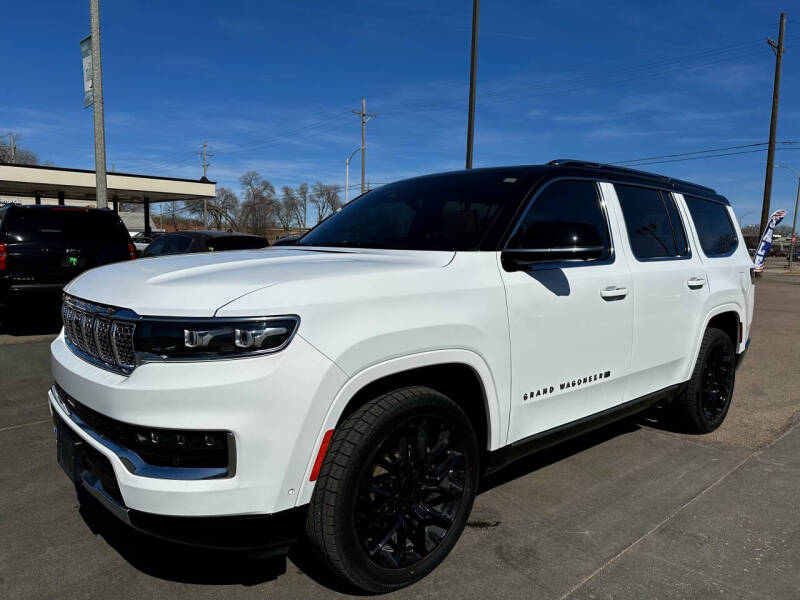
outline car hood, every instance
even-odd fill
[[[454,252],[277,247],[264,249],[208,253],[186,254],[133,260],[92,269],[73,280],[65,289],[67,293],[93,302],[131,309],[141,315],[201,317],[213,316],[222,306],[257,290],[291,281],[357,275],[396,270],[444,267],[453,259]]]

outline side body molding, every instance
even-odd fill
[[[313,447],[313,454],[309,456],[301,488],[295,500],[298,506],[309,502],[314,488],[314,483],[309,480],[314,461],[325,432],[335,427],[350,400],[365,386],[384,377],[417,368],[456,363],[466,365],[474,370],[482,384],[488,428],[488,450],[495,450],[505,445],[506,441],[505,436],[506,429],[501,427],[501,421],[505,422],[503,415],[507,415],[509,407],[507,402],[502,405],[498,397],[493,376],[484,359],[475,352],[462,349],[446,349],[420,353],[391,359],[366,368],[351,377],[338,392],[330,407]]]

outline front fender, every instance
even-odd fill
[[[297,496],[297,504],[301,505],[309,502],[314,488],[314,482],[310,481],[311,471],[325,433],[336,426],[350,400],[365,386],[384,377],[417,368],[456,363],[466,365],[473,369],[482,383],[488,424],[488,450],[495,450],[506,443],[501,434],[508,429],[502,427],[503,413],[493,376],[484,359],[473,351],[461,349],[443,349],[394,358],[368,367],[351,376],[340,389],[330,407],[316,438],[312,454],[308,459],[302,485]]]

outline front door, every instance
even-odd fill
[[[558,259],[537,261],[524,268],[501,259],[501,273],[505,285],[510,328],[512,391],[509,443],[608,409],[620,403],[630,362],[633,320],[632,283],[627,264],[617,253],[613,244],[619,235],[617,219],[602,197],[607,185],[585,180],[555,180],[537,192],[508,243],[507,249],[520,252],[526,249],[546,250],[556,244],[562,250],[552,252]],[[577,259],[564,258],[566,242],[574,244]],[[589,247],[599,249],[590,254],[579,255]]]

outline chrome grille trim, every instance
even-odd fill
[[[86,301],[64,293],[62,309],[62,318],[64,325],[64,334],[68,347],[81,358],[104,369],[125,375],[129,374],[135,367],[135,355],[133,341],[136,324],[132,321],[139,317],[130,311]]]

